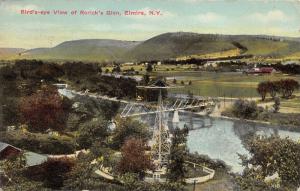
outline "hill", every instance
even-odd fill
[[[0,59],[6,59],[6,58],[18,56],[18,54],[25,51],[25,49],[19,48],[0,48]]]
[[[41,48],[33,49],[26,51],[22,53],[21,58],[33,58],[38,59],[59,60],[70,60],[93,61],[110,61],[114,60],[118,61],[122,56],[125,52],[137,45],[140,42],[132,41],[125,41],[105,39],[88,39],[84,40],[67,41],[62,43],[52,48]]]
[[[129,51],[127,57],[132,59],[141,60],[163,59],[183,57],[192,55],[195,57],[214,53],[234,51],[239,48],[239,54],[249,54],[257,56],[272,57],[285,57],[300,52],[300,44],[299,39],[295,38],[284,39],[280,37],[263,36],[255,35],[229,35],[207,34],[188,33],[182,32],[176,33],[167,33],[159,35],[143,42]]]
[[[143,61],[154,60],[173,59],[202,58],[224,56],[250,55],[268,58],[300,58],[300,42],[299,38],[269,36],[263,35],[230,35],[208,34],[203,34],[183,32],[177,32],[175,33],[165,33],[154,37],[142,42],[132,41],[127,41],[104,39],[92,39],[68,41],[62,43],[52,48],[40,48],[23,51],[17,58],[22,59],[34,59],[88,61]],[[2,57],[0,53],[0,58]]]

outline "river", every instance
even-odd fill
[[[249,156],[249,153],[245,147],[243,142],[248,135],[253,135],[253,134],[269,136],[275,134],[283,138],[288,137],[294,140],[300,140],[300,132],[288,130],[278,126],[272,126],[236,120],[231,120],[219,118],[214,118],[202,116],[187,112],[179,112],[179,123],[172,123],[173,112],[169,112],[165,117],[169,128],[171,129],[177,126],[181,128],[185,125],[196,130],[190,130],[189,133],[187,143],[188,148],[191,153],[196,152],[200,154],[206,155],[213,159],[218,159],[223,161],[231,167],[231,171],[237,173],[241,173],[243,169],[241,162],[237,153]],[[152,127],[154,126],[155,116],[154,114],[137,117]],[[74,92],[64,89],[60,89],[59,93],[72,99],[75,95]]]
[[[196,152],[208,156],[212,159],[218,159],[223,161],[231,167],[231,171],[235,173],[241,173],[243,170],[238,154],[246,155],[250,155],[243,143],[246,136],[255,134],[269,136],[273,134],[276,134],[283,138],[288,137],[294,140],[300,140],[300,132],[294,132],[289,130],[285,130],[280,127],[264,125],[255,123],[251,123],[243,121],[231,120],[219,118],[212,118],[186,112],[179,112],[179,118],[180,122],[176,124],[172,123],[173,112],[166,117],[168,121],[168,125],[171,129],[177,126],[181,128],[186,125],[195,129],[196,130],[190,130],[187,141],[188,150],[192,153]],[[153,126],[155,115],[150,116],[143,116],[141,120]]]

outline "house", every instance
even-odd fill
[[[0,142],[0,160],[8,159],[8,158],[17,156],[22,153],[22,149],[18,148],[6,143]],[[30,167],[42,164],[44,162],[48,159],[48,156],[28,151],[24,151],[23,153],[26,161],[26,166],[29,167]]]
[[[15,147],[11,145],[6,143],[0,142],[0,160],[2,160],[12,157],[16,156],[21,153],[21,149]]]
[[[265,67],[257,68],[255,67],[246,71],[247,74],[270,74],[276,72],[276,70],[272,67]]]

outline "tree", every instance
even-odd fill
[[[181,130],[177,127],[174,130],[172,140],[171,152],[169,158],[169,163],[167,169],[168,169],[167,176],[170,182],[184,182],[185,176],[185,175],[187,171],[184,165],[185,156],[187,155],[187,148],[186,143],[188,134],[188,130],[185,126],[185,128]]]
[[[184,85],[184,81],[181,81],[181,85]]]
[[[177,84],[177,81],[175,77],[173,80],[173,84]]]
[[[113,69],[112,68],[112,73],[120,73],[121,71],[121,69],[119,65],[115,65]]]
[[[268,81],[266,82],[268,93],[270,93],[270,96],[274,99],[276,97],[277,91],[278,93],[280,88],[278,82],[279,81]]]
[[[150,81],[150,77],[147,73],[146,75],[143,75],[143,83],[144,85],[148,85]]]
[[[286,80],[281,80],[278,82],[280,85],[280,89],[283,97],[286,98],[290,98],[293,94],[293,92],[299,88],[299,82],[293,79],[284,79]]]
[[[79,155],[72,170],[66,174],[66,180],[64,181],[64,185],[63,189],[66,190],[94,190],[99,189],[99,183],[102,183],[94,176],[93,176],[95,169],[100,167],[95,163],[91,163],[93,159],[91,155],[86,155],[82,154],[84,155]]]
[[[188,83],[188,85],[192,85],[192,81],[190,80]]]
[[[232,112],[234,115],[234,116],[243,118],[248,119],[255,119],[257,117],[258,113],[258,109],[257,105],[254,101],[242,100],[240,99],[235,101],[232,107]]]
[[[59,94],[56,88],[52,86],[42,86],[41,90],[35,93],[30,96],[26,97],[21,100],[20,109],[21,114],[24,122],[29,126],[29,130],[36,132],[44,132],[48,129],[56,130],[57,131],[61,131],[65,128],[65,124],[67,116],[67,113],[64,108],[63,102],[63,98]]]
[[[100,106],[101,114],[101,116],[102,114],[105,120],[110,120],[116,116],[120,107],[120,102],[103,101],[98,105]]]
[[[112,135],[112,139],[111,144],[114,149],[119,149],[124,143],[126,139],[134,137],[137,138],[141,139],[145,141],[149,139],[150,138],[150,134],[146,126],[138,121],[130,119],[130,118],[125,119],[121,118],[117,118],[116,121],[116,128],[113,132]]]
[[[108,134],[109,136],[108,127],[108,123],[107,121],[100,118],[96,118],[98,119],[93,119],[90,121],[82,124],[79,129],[78,134],[78,135],[76,138],[76,142],[79,144],[80,148],[88,149],[89,148],[93,145],[94,142],[102,142],[106,141]]]
[[[276,113],[279,111],[280,107],[280,98],[276,97],[274,99],[274,105],[273,106],[275,114]]]
[[[21,154],[15,157],[0,161],[0,168],[2,171],[1,175],[0,173],[1,188],[8,191],[23,190],[42,190],[42,182],[35,181],[31,180],[25,176],[24,176],[26,169],[25,165],[26,163],[25,157],[23,153],[21,153]]]
[[[277,136],[263,137],[257,136],[250,140],[247,146],[248,146],[251,158],[242,155],[242,161],[244,166],[246,167],[244,171],[244,176],[252,177],[253,180],[262,181],[268,176],[272,176],[273,174],[278,173],[280,180],[281,188],[287,187],[287,190],[292,190],[300,186],[300,144],[291,140],[287,138],[283,139]]]
[[[261,82],[258,84],[257,91],[259,95],[260,93],[262,100],[263,101],[264,101],[266,96],[268,92],[268,87],[266,82]]]
[[[134,173],[138,175],[138,177],[142,179],[144,177],[145,173],[146,170],[150,170],[154,168],[151,161],[150,156],[146,155],[145,150],[146,146],[144,141],[141,139],[133,138],[129,138],[131,139],[127,139],[121,149],[122,156],[119,165],[118,164],[118,169],[121,174],[130,173]]]
[[[66,174],[71,171],[75,163],[73,159],[67,158],[50,158],[45,162],[41,165],[41,166],[43,170],[44,182],[45,187],[51,188],[53,189],[57,189],[63,186],[64,180],[66,178]]]
[[[152,64],[148,63],[146,67],[146,71],[148,72],[152,72],[153,70]]]

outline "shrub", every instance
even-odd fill
[[[10,132],[2,132],[1,135],[1,141],[5,142],[22,149],[29,150],[35,152],[49,154],[69,154],[74,153],[75,149],[75,143],[71,138],[64,136],[53,136],[45,134],[35,133],[35,134],[27,132],[17,131],[12,131]]]
[[[234,115],[236,117],[248,119],[255,119],[258,115],[258,109],[257,104],[253,101],[244,100],[238,99],[240,100],[235,101],[232,107],[232,112]]]

